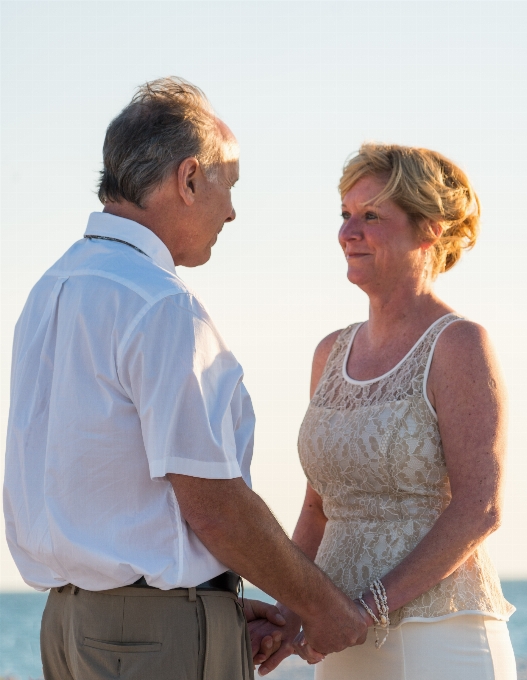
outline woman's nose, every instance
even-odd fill
[[[359,226],[358,221],[352,218],[348,218],[342,225],[339,231],[339,242],[345,242],[349,240],[355,240],[360,238],[360,230]]]

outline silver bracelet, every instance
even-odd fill
[[[380,649],[386,638],[381,642],[379,640],[377,626],[383,627],[380,621],[373,611],[362,598],[362,592],[358,598],[359,602],[365,610],[370,616],[374,622],[375,644],[376,649]]]
[[[373,620],[375,625],[379,625],[380,626],[381,624],[379,620],[371,609],[362,598],[362,593],[361,593],[358,599],[360,603]]]
[[[389,634],[390,619],[389,618],[389,609],[386,591],[380,579],[375,579],[370,585],[370,590],[374,598],[379,614],[378,618],[380,627],[386,630],[386,635],[380,643],[376,632],[376,640],[375,645],[377,649],[380,649],[385,642]]]

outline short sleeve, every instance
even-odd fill
[[[242,380],[242,368],[227,347],[202,308],[188,302],[187,296],[173,295],[158,301],[145,313],[132,331],[123,349],[118,355],[118,370],[121,383],[139,414],[144,445],[152,479],[164,477],[167,472],[211,479],[226,479],[240,477],[252,450],[252,434],[254,418]]]

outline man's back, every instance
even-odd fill
[[[163,478],[167,472],[226,479],[242,474],[249,483],[253,417],[249,398],[241,382],[242,370],[221,339],[201,304],[176,276],[169,251],[151,231],[133,222],[101,213],[93,213],[84,239],[74,244],[34,287],[16,328],[13,359],[12,402],[8,436],[5,495],[8,541],[24,579],[41,590],[70,582],[92,591],[128,585],[144,574],[150,584],[165,589],[202,582],[225,570],[183,522],[171,484]]]
[[[225,346],[201,304],[176,277],[173,264],[196,267],[207,263],[223,226],[236,218],[230,191],[239,177],[238,144],[230,129],[217,118],[201,90],[181,79],[168,78],[146,83],[108,127],[103,148],[103,164],[98,193],[105,212],[92,214],[84,237],[40,281],[30,295],[15,332],[4,500],[9,548],[25,581],[39,590],[51,588],[41,624],[41,648],[45,680],[104,680],[124,675],[131,680],[202,677],[224,680],[252,677],[251,645],[246,619],[255,622],[253,645],[261,660],[277,649],[277,608],[255,601],[242,609],[237,602],[238,573],[261,587],[294,611],[285,657],[302,620],[307,641],[323,653],[339,650],[358,641],[367,626],[358,609],[289,540],[265,503],[250,489],[249,466],[252,453],[254,416],[239,364]],[[311,650],[306,658],[320,660],[321,654]]]

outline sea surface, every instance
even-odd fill
[[[40,659],[39,633],[41,616],[46,602],[47,593],[0,593],[0,680],[36,680],[42,678],[42,669]],[[505,597],[518,609],[510,619],[509,628],[519,670],[518,680],[527,680],[527,580],[502,582]],[[296,657],[291,657],[282,663],[278,669],[268,676],[274,680],[313,680],[315,670]],[[254,588],[246,588],[245,595],[249,597],[272,601],[268,596]]]

